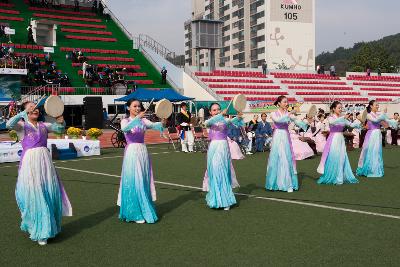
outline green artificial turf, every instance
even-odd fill
[[[152,225],[119,222],[116,203],[123,150],[111,149],[103,150],[102,156],[76,161],[57,162],[55,166],[115,175],[116,177],[78,172],[59,168],[59,172],[73,206],[74,217],[64,218],[62,232],[45,247],[40,247],[19,230],[20,217],[14,195],[17,171],[16,163],[0,165],[0,200],[1,208],[0,229],[0,266],[112,266],[216,266],[388,266],[399,266],[400,219],[368,215],[255,198],[247,195],[294,200],[334,207],[400,216],[400,199],[398,195],[400,162],[398,158],[399,148],[384,148],[385,175],[383,179],[360,178],[360,184],[338,186],[316,185],[318,177],[316,170],[320,157],[298,162],[298,169],[301,186],[299,191],[294,193],[268,192],[264,190],[265,176],[268,153],[259,153],[234,163],[241,188],[235,191],[246,195],[237,195],[238,205],[228,212],[221,210],[210,210],[205,204],[205,194],[196,189],[156,183],[157,199],[156,206],[160,221]],[[163,146],[149,146],[156,181],[196,187],[201,187],[206,164],[206,154],[197,153],[191,154],[175,153]],[[354,170],[360,151],[356,150],[349,153],[351,164]]]
[[[154,85],[139,85],[139,87],[150,88],[170,88],[170,85],[161,84],[161,75],[147,59],[143,55],[139,50],[133,48],[133,44],[119,27],[113,20],[107,20],[99,16],[89,18],[102,18],[102,23],[79,21],[69,21],[84,24],[92,24],[107,25],[106,29],[87,28],[91,30],[108,31],[112,32],[112,36],[61,32],[62,27],[68,28],[85,29],[81,27],[67,26],[59,25],[57,31],[57,47],[55,47],[55,53],[51,55],[57,65],[57,69],[61,70],[69,75],[73,87],[86,87],[85,83],[81,75],[78,74],[79,67],[72,67],[72,60],[66,60],[67,52],[60,51],[60,47],[86,48],[114,50],[126,50],[130,53],[128,55],[110,54],[102,54],[86,53],[86,55],[96,55],[110,57],[127,57],[134,58],[134,62],[95,61],[89,61],[89,63],[123,64],[132,65],[140,65],[141,69],[136,71],[147,73],[147,77],[126,77],[127,80],[154,80]],[[13,43],[26,44],[27,40],[27,28],[30,20],[34,13],[48,14],[78,17],[86,17],[81,16],[53,13],[50,11],[33,11],[29,10],[29,6],[22,0],[14,0],[15,7],[12,9],[20,11],[21,15],[16,15],[0,14],[6,16],[13,16],[22,17],[26,20],[22,22],[16,21],[7,21],[10,25],[10,27],[16,29],[16,35],[12,37]],[[66,39],[64,35],[75,35],[94,36],[112,38],[116,38],[118,42],[107,42]],[[37,50],[18,50],[17,52],[43,53],[43,51]],[[3,38],[1,42],[7,42],[8,38]],[[11,9],[5,7],[0,7],[4,9]],[[59,21],[57,18],[53,20]],[[6,22],[4,20],[0,22]],[[98,87],[98,85],[93,86]]]

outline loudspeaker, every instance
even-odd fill
[[[99,129],[103,128],[103,108],[102,97],[85,97],[83,100],[84,105],[84,109],[85,121],[84,126],[85,130],[92,128],[99,128]]]

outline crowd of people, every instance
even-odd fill
[[[127,95],[137,89],[137,86],[135,82],[129,83],[124,79],[127,73],[127,68],[111,68],[108,64],[103,67],[99,67],[97,64],[89,63],[87,58],[83,52],[79,49],[75,49],[67,55],[67,59],[69,59],[74,63],[82,63],[82,78],[84,79],[87,86],[92,86],[97,83],[102,87],[111,87],[117,84],[123,85],[127,88],[126,93]]]
[[[235,133],[230,140],[229,133],[245,128],[255,133],[257,149],[270,142],[270,151],[266,168],[265,187],[266,191],[281,191],[291,193],[300,189],[297,173],[298,150],[305,149],[294,142],[300,142],[304,145],[309,143],[296,136],[302,131],[304,138],[308,133],[310,141],[323,143],[314,147],[317,152],[322,152],[321,159],[316,171],[321,175],[316,183],[333,185],[356,184],[360,182],[355,176],[348,159],[344,133],[347,129],[362,129],[363,123],[367,129],[355,174],[369,178],[381,178],[385,175],[382,153],[382,127],[397,131],[399,126],[399,113],[394,114],[394,119],[389,119],[386,108],[381,110],[377,101],[370,101],[366,108],[367,114],[365,123],[347,114],[343,115],[344,105],[338,101],[331,103],[329,115],[323,109],[314,117],[299,118],[294,110],[289,112],[288,98],[280,95],[275,102],[278,109],[270,114],[273,126],[267,122],[267,114],[261,114],[261,122],[256,115],[246,127],[241,112],[234,118],[227,118],[227,109],[223,110],[218,103],[212,103],[209,108],[210,116],[204,122],[210,141],[207,152],[207,166],[203,179],[203,189],[206,193],[205,202],[210,209],[230,210],[237,202],[232,188],[240,186],[231,160],[243,158],[232,152],[231,141],[235,142]],[[16,197],[22,216],[21,229],[29,233],[31,239],[45,246],[49,238],[53,238],[60,233],[62,216],[72,216],[72,207],[61,181],[54,168],[47,146],[48,132],[61,133],[65,127],[63,116],[58,117],[53,124],[39,122],[40,113],[33,102],[23,103],[22,111],[7,121],[7,128],[16,130],[21,137],[23,150],[19,167]],[[131,98],[126,104],[128,112],[127,117],[122,120],[120,129],[124,134],[127,144],[125,149],[119,191],[116,202],[119,207],[119,219],[126,222],[145,223],[154,223],[159,220],[154,202],[157,198],[154,183],[152,164],[144,140],[146,130],[151,129],[163,132],[166,125],[166,120],[154,123],[146,119],[142,102]],[[177,120],[179,129],[182,135],[182,147],[188,151],[193,151],[192,121],[187,106],[184,102]],[[310,146],[311,154],[315,151]]]

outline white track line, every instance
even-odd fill
[[[124,156],[122,155],[118,156],[106,157],[102,157],[94,158],[96,157],[86,158],[79,158],[74,160],[56,161],[52,162],[55,164],[60,163],[77,162],[84,161],[99,160],[108,159],[121,158]],[[174,153],[179,153],[179,151],[174,151],[170,152],[162,152],[148,153],[151,155],[167,154]],[[0,166],[0,169],[4,168],[17,167],[20,165],[11,165],[7,166]]]
[[[344,208],[337,207],[325,205],[310,203],[299,201],[282,199],[266,197],[262,197],[255,195],[240,193],[235,193],[236,195],[245,196],[251,198],[271,201],[285,203],[300,205],[304,206],[320,208],[333,210],[346,212],[367,215],[381,217],[400,220],[400,216],[393,215],[373,212],[370,212],[359,210]],[[77,169],[62,167],[57,166],[56,168],[66,170],[85,173],[104,176],[120,178],[120,175],[116,175],[104,173],[88,171]],[[193,189],[201,191],[203,188],[172,183],[157,181],[155,183],[159,184],[185,188]]]

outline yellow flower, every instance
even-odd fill
[[[87,136],[91,137],[92,138],[97,138],[103,134],[103,133],[100,129],[96,128],[90,128],[87,132]]]
[[[72,136],[77,136],[81,135],[82,131],[81,129],[73,127],[69,127],[67,130],[67,135]]]

